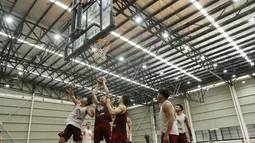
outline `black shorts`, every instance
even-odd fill
[[[82,134],[81,129],[69,124],[69,125],[66,126],[65,130],[61,132],[57,135],[59,135],[59,137],[63,137],[66,141],[67,142],[73,134],[73,140],[76,141],[82,141]]]

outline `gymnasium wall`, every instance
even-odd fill
[[[201,103],[190,101],[190,105],[191,113],[193,121],[194,129],[196,132],[197,141],[201,142],[204,141],[208,141],[210,138],[216,140],[226,140],[241,139],[242,135],[239,123],[237,117],[232,98],[230,92],[229,85],[224,85],[222,86],[216,87],[208,90],[205,95],[204,102],[205,103]],[[235,88],[244,118],[248,131],[250,138],[255,138],[255,119],[254,121],[255,113],[255,105],[254,107],[255,99],[255,80],[250,78],[245,80],[245,83],[241,83],[244,81],[242,80],[232,82]],[[191,96],[196,99],[197,95],[194,94]]]
[[[213,88],[207,91],[206,92],[204,99],[204,103],[194,102],[195,101],[190,101],[190,108],[193,122],[194,130],[204,130],[216,128],[226,127],[237,126],[239,125],[233,102],[228,85],[224,85],[219,87]],[[197,95],[193,94],[191,98],[196,99]]]
[[[32,103],[31,99],[32,95],[20,92],[7,89],[0,88],[0,120],[3,126],[0,125],[0,130],[3,132],[0,134],[3,138],[3,143],[27,143],[28,132],[30,115]],[[42,143],[46,142],[50,143],[54,143],[58,142],[59,138],[57,134],[64,129],[66,123],[66,119],[68,115],[72,110],[74,108],[74,104],[65,101],[49,99],[50,98],[43,98],[36,95],[33,107],[30,136],[30,143]],[[95,121],[88,118],[84,123],[84,124],[88,121],[92,122],[93,125]],[[73,143],[72,138],[68,143]]]
[[[0,135],[3,139],[3,143],[27,143],[28,132],[30,115],[32,103],[32,94],[28,93],[25,93],[6,88],[0,88],[0,122],[2,122],[3,126],[0,125],[0,131],[3,131]],[[58,142],[59,138],[57,134],[65,128],[66,119],[70,112],[73,110],[74,106],[71,102],[53,99],[41,97],[35,94],[35,99],[33,107],[30,136],[30,143],[44,143],[42,142],[54,143]],[[152,126],[150,113],[150,109],[145,106],[143,106],[136,108],[132,109],[128,109],[129,115],[133,123],[133,141],[136,143],[144,143],[145,140],[144,137],[145,134],[152,136]],[[88,121],[90,121],[92,125],[92,129],[93,131],[94,119],[86,117],[84,124]],[[72,138],[71,138],[68,143],[73,143]],[[153,142],[151,137],[151,142]]]
[[[213,130],[216,134],[222,137],[218,140],[225,139],[230,139],[234,137],[240,137],[240,129],[228,85],[224,85],[219,87],[213,88],[207,91],[205,95],[204,103],[200,103],[192,101],[189,102],[193,121],[194,129],[197,135],[197,139],[206,141],[211,134],[211,129],[219,128],[221,130]],[[3,126],[0,125],[0,129],[2,132],[0,135],[4,138],[4,143],[23,143],[27,142],[29,120],[31,109],[31,94],[4,88],[0,88],[0,123],[2,122]],[[36,95],[32,116],[31,132],[30,137],[30,143],[41,143],[46,141],[49,143],[56,143],[59,138],[57,134],[64,129],[67,115],[72,111],[74,105],[69,102],[58,100],[53,100],[41,97]],[[248,130],[250,137],[255,137],[255,122],[254,118],[255,114],[255,79],[248,79],[244,85],[241,80],[234,83],[243,114]],[[141,143],[145,141],[144,136],[146,134],[150,135],[151,139],[150,139],[153,143],[153,126],[151,110],[152,107],[141,106],[137,108],[129,109],[129,116],[133,123],[133,143]],[[156,128],[158,140],[160,140],[159,121],[158,117],[159,107],[156,103],[156,116],[155,114],[157,124]],[[184,105],[183,99],[179,97],[176,97],[169,100],[174,104],[180,103],[180,104]],[[95,120],[87,119],[84,124],[88,121],[92,122],[92,126]],[[196,94],[191,96],[196,98]]]
[[[153,142],[152,135],[153,137],[151,117],[150,112],[150,108],[145,106],[141,106],[141,107],[130,109],[128,111],[128,117],[132,120],[133,130],[133,143],[143,143],[145,142],[145,138],[144,137],[146,134],[150,136],[151,138],[150,137],[151,142]]]
[[[244,80],[246,81],[243,85],[242,81],[236,82],[234,84],[240,104],[241,108],[244,118],[246,124],[248,129],[249,135],[251,138],[255,138],[255,119],[254,121],[255,113],[255,80],[253,79]]]

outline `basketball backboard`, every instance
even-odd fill
[[[95,42],[97,39],[102,38],[109,34],[109,32],[113,30],[115,26],[115,20],[112,11],[112,0],[90,0],[86,3],[83,3],[78,0],[73,0],[72,17],[71,24],[69,28],[69,40],[67,45],[65,49],[65,59],[68,60],[73,57],[77,56],[89,48],[91,44]]]

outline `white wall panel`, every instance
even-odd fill
[[[152,140],[152,129],[150,113],[149,108],[145,106],[141,106],[143,107],[140,107],[128,110],[128,115],[131,120],[132,120],[133,128],[133,142],[136,143],[144,143],[145,141],[144,137],[146,133],[147,134],[150,135]]]
[[[239,81],[234,83],[238,97],[240,103],[241,109],[243,113],[244,119],[247,125],[248,124],[255,124],[255,119],[254,121],[255,113],[255,80],[253,79],[247,79],[244,85],[242,82],[243,81]]]
[[[207,91],[204,98],[204,103],[202,103],[191,101],[190,103],[191,113],[193,121],[193,125],[195,130],[200,130],[218,128],[224,127],[237,126],[239,125],[233,103],[229,89],[227,85],[226,85],[218,87],[214,88],[213,88]],[[194,99],[196,96],[194,93],[192,96]]]
[[[0,124],[0,130],[2,131],[1,135],[4,143],[15,143],[14,140],[18,143],[26,143],[27,139],[29,123],[29,119],[31,107],[31,94],[25,94],[21,92],[14,91],[6,89],[0,89],[0,121],[3,121],[4,129]],[[43,143],[45,142],[50,143],[54,143],[58,142],[59,138],[57,134],[65,129],[66,123],[66,119],[69,114],[73,109],[75,105],[60,102],[56,103],[48,102],[52,100],[43,99],[39,100],[38,96],[34,96],[38,98],[34,103],[34,107],[32,117],[30,137],[30,143]],[[87,121],[90,121],[92,124],[92,128],[94,123],[93,119],[87,117],[84,123],[84,126]],[[69,143],[73,142],[71,137]],[[26,98],[22,98],[23,95]],[[2,120],[6,119],[5,121]]]

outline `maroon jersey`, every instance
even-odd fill
[[[112,121],[111,115],[107,107],[106,103],[102,102],[98,103],[95,109],[95,128],[102,126],[106,124],[110,124],[108,123]]]
[[[126,128],[127,116],[127,112],[123,113],[125,114],[120,114],[116,115],[115,120],[113,124],[112,137],[113,140],[126,141],[127,141],[127,133]]]

